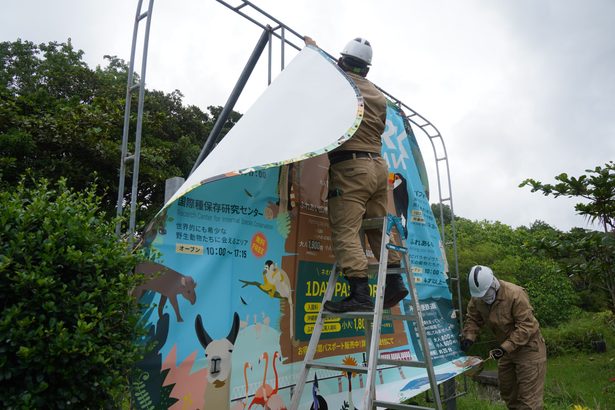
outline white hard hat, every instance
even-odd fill
[[[470,292],[472,297],[478,298],[483,297],[491,285],[493,281],[494,277],[493,271],[489,267],[478,265],[471,267],[468,279]]]
[[[346,56],[353,57],[367,64],[367,65],[371,65],[372,55],[372,49],[369,41],[363,38],[356,38],[348,42],[341,53],[342,56]]]

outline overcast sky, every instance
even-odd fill
[[[575,176],[615,158],[615,0],[466,0],[462,1],[416,0],[256,0],[252,2],[296,31],[313,37],[324,50],[336,56],[348,40],[360,36],[369,39],[375,51],[369,79],[433,122],[443,136],[449,157],[455,214],[472,219],[498,220],[513,226],[528,225],[538,219],[564,230],[574,226],[588,227],[586,221],[574,213],[574,200],[546,197],[517,185],[528,177],[551,183],[562,171]],[[210,105],[224,105],[260,35],[262,29],[214,0],[155,1],[153,10],[146,87],[170,92],[178,88],[185,96],[185,103],[205,108]],[[71,39],[74,47],[85,51],[85,60],[92,67],[104,63],[103,55],[110,54],[128,60],[137,0],[1,0],[0,41],[29,40],[38,43]],[[265,53],[235,109],[244,113],[267,85],[267,65]],[[430,142],[419,130],[416,134],[428,165],[435,162]],[[279,71],[280,42],[273,43],[275,76]],[[285,55],[287,64],[296,52],[287,46]],[[270,22],[267,18],[249,13],[265,24]],[[432,165],[432,193],[436,183]],[[239,6],[242,0],[233,0],[228,3]],[[289,39],[303,45],[289,33]]]

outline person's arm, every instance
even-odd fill
[[[484,322],[482,317],[476,308],[475,302],[472,297],[468,305],[463,328],[462,334],[464,338],[473,342],[475,341],[477,337],[481,327],[483,326]]]
[[[312,38],[308,36],[304,36],[303,39],[306,45],[314,45],[312,46],[318,47],[317,43]]]
[[[512,306],[512,313],[515,323],[515,328],[506,340],[501,344],[502,349],[509,353],[514,351],[519,347],[527,344],[532,336],[539,330],[539,324],[533,313],[533,309],[531,305],[528,297],[525,291],[522,291],[516,294]]]

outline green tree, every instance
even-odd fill
[[[565,173],[555,176],[557,184],[544,184],[533,179],[526,179],[518,186],[523,187],[529,185],[532,192],[540,191],[546,196],[551,195],[555,197],[564,196],[584,199],[588,202],[581,202],[574,205],[577,213],[586,217],[592,222],[597,221],[602,225],[604,233],[615,230],[615,165],[614,161],[608,161],[604,167],[596,166],[593,170],[586,169],[587,175],[581,175],[577,177],[570,177]]]
[[[54,189],[44,180],[30,188],[20,182],[12,193],[0,191],[0,338],[2,342],[0,360],[0,402],[4,408],[115,408],[128,396],[128,378],[134,365],[143,355],[145,346],[135,343],[136,336],[145,334],[138,323],[140,316],[139,307],[130,292],[141,278],[131,273],[141,258],[131,252],[127,244],[118,241],[114,233],[114,224],[98,208],[99,199],[93,187],[78,193],[68,188],[65,180],[60,180]]]
[[[555,325],[568,319],[577,301],[573,288],[566,274],[560,270],[558,265],[551,255],[542,254],[537,256],[534,246],[546,237],[553,238],[559,231],[538,220],[529,227],[513,228],[500,222],[482,221],[473,221],[458,217],[456,222],[459,264],[461,281],[462,297],[465,306],[470,297],[467,281],[467,275],[471,267],[478,264],[492,267],[498,278],[518,284],[526,288],[538,319],[544,325]]]
[[[565,172],[555,177],[558,183],[554,184],[545,184],[532,179],[525,179],[519,187],[532,186],[532,192],[540,191],[545,195],[575,197],[586,201],[575,204],[575,209],[578,214],[585,216],[592,222],[597,221],[602,225],[603,232],[581,229],[574,229],[565,234],[560,234],[557,238],[543,241],[540,248],[562,260],[569,275],[575,277],[576,284],[584,291],[590,292],[594,291],[605,292],[609,296],[611,308],[615,313],[615,162],[609,161],[604,167],[598,166],[593,169],[586,170],[587,174],[576,177],[569,177]]]
[[[53,42],[37,45],[29,41],[0,42],[0,188],[14,187],[28,168],[34,177],[44,177],[53,182],[65,177],[68,185],[76,189],[83,189],[96,180],[103,207],[111,216],[117,201],[120,154],[128,67],[124,61],[113,56],[105,56],[106,66],[90,69],[82,59],[83,51],[74,49],[70,40],[66,43]],[[220,111],[221,107],[208,107],[208,114],[195,106],[184,106],[183,95],[177,90],[170,93],[146,90],[144,103],[143,136],[138,192],[139,210],[137,217],[141,223],[148,222],[163,204],[165,179],[174,176],[187,176]],[[132,96],[131,131],[136,129],[136,94]],[[234,112],[223,130],[223,135],[241,116]],[[127,186],[130,186],[132,168],[128,167]],[[131,194],[128,188],[124,198],[129,203]],[[127,149],[134,153],[132,142]]]

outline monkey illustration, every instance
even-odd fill
[[[140,264],[136,268],[136,273],[144,274],[147,280],[133,291],[133,295],[139,300],[147,290],[153,291],[161,294],[160,301],[158,305],[158,309],[159,317],[162,317],[164,306],[168,298],[173,308],[178,322],[183,322],[179,309],[177,298],[179,293],[194,306],[196,298],[195,288],[197,284],[192,277],[184,275],[163,265],[153,262],[145,262]]]
[[[264,264],[263,277],[264,282],[261,288],[268,293],[270,297],[274,297],[276,291],[282,298],[286,299],[289,305],[290,325],[290,331],[291,339],[294,339],[294,326],[293,322],[294,315],[293,308],[291,284],[287,273],[279,267],[273,262],[273,261],[269,260]]]

